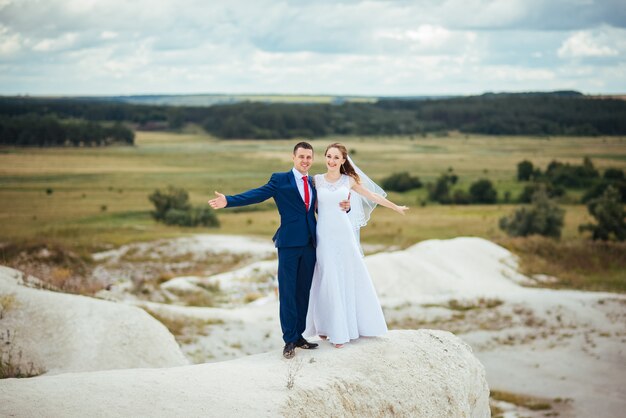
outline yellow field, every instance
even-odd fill
[[[147,195],[170,184],[187,189],[194,204],[204,204],[214,190],[232,194],[263,184],[271,172],[290,170],[291,149],[296,140],[264,141],[220,141],[190,127],[183,134],[138,132],[135,147],[30,149],[0,148],[0,241],[34,238],[55,239],[69,245],[94,247],[196,232],[254,234],[270,238],[277,226],[278,216],[269,203],[263,206],[271,210],[237,213],[227,210],[218,212],[223,226],[218,230],[173,228],[154,223],[148,214],[152,208]],[[469,136],[457,134],[448,137],[328,138],[311,141],[316,149],[317,160],[312,173],[323,172],[323,152],[327,144],[339,140],[354,152],[354,160],[375,179],[400,171],[408,171],[425,181],[432,181],[451,166],[460,177],[460,187],[466,187],[478,178],[491,178],[496,184],[501,197],[506,189],[515,197],[524,186],[515,181],[516,163],[527,158],[543,169],[552,159],[579,164],[587,154],[598,168],[615,167],[626,168],[626,138],[533,138]],[[423,239],[473,235],[494,239],[504,236],[497,226],[498,219],[514,209],[516,205],[466,206],[419,205],[418,201],[426,197],[425,188],[403,194],[391,194],[390,199],[412,207],[405,218],[383,208],[376,211],[371,223],[363,232],[364,242],[407,246]],[[568,204],[564,238],[576,238],[578,224],[590,221],[585,206],[578,204]],[[569,201],[575,203],[580,193],[573,193]]]

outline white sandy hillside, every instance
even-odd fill
[[[409,301],[414,302],[430,302],[443,297],[447,298],[456,296],[468,298],[514,292],[521,288],[518,284],[531,283],[528,278],[518,273],[516,257],[506,249],[485,239],[468,237],[461,237],[447,240],[427,240],[401,251],[378,254],[366,257],[366,261],[381,300],[389,306]]]
[[[138,367],[168,367],[189,364],[175,340],[165,327],[141,309],[131,306],[82,296],[66,294],[27,287],[23,283],[22,272],[0,266],[0,296],[6,306],[2,306],[3,317],[0,326],[1,333],[10,332],[14,358],[21,351],[23,364],[31,363],[49,374],[68,372]]]
[[[524,287],[524,283],[537,284],[535,280],[522,275],[517,270],[517,258],[504,248],[483,239],[464,237],[447,240],[431,240],[419,243],[403,251],[378,254],[365,258],[384,309],[388,324],[393,328],[448,328],[471,345],[486,368],[491,388],[540,397],[571,399],[572,416],[581,417],[596,416],[619,417],[626,408],[626,352],[626,296],[620,294]]]
[[[283,360],[280,350],[225,362],[161,369],[136,369],[70,374],[29,379],[11,379],[4,382],[0,395],[0,415],[21,417],[41,415],[71,417],[100,416],[152,416],[221,417],[272,417],[283,416],[338,417],[395,416],[441,418],[459,417],[480,418],[490,417],[489,394],[483,367],[473,355],[469,346],[448,332],[423,330],[419,331],[393,331],[383,338],[363,339],[339,351],[326,343],[316,350],[299,350],[293,360]]]

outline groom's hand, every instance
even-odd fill
[[[208,201],[209,205],[214,209],[219,209],[223,208],[227,206],[227,201],[225,195],[222,194],[216,191],[214,192],[217,197]]]
[[[340,206],[343,211],[348,212],[350,209],[350,199],[349,201],[350,194],[347,199],[340,202]]]

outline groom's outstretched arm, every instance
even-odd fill
[[[262,202],[274,196],[277,189],[277,183],[276,174],[273,174],[267,184],[258,188],[252,189],[237,195],[226,196],[216,191],[215,193],[217,197],[208,201],[209,205],[214,209],[220,209],[226,207],[236,207],[254,204]]]

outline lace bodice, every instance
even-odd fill
[[[324,174],[319,174],[314,176],[316,189],[324,188],[332,191],[336,191],[341,187],[345,187],[350,190],[350,179],[348,175],[342,174],[338,180],[334,182],[330,182],[326,180]]]

